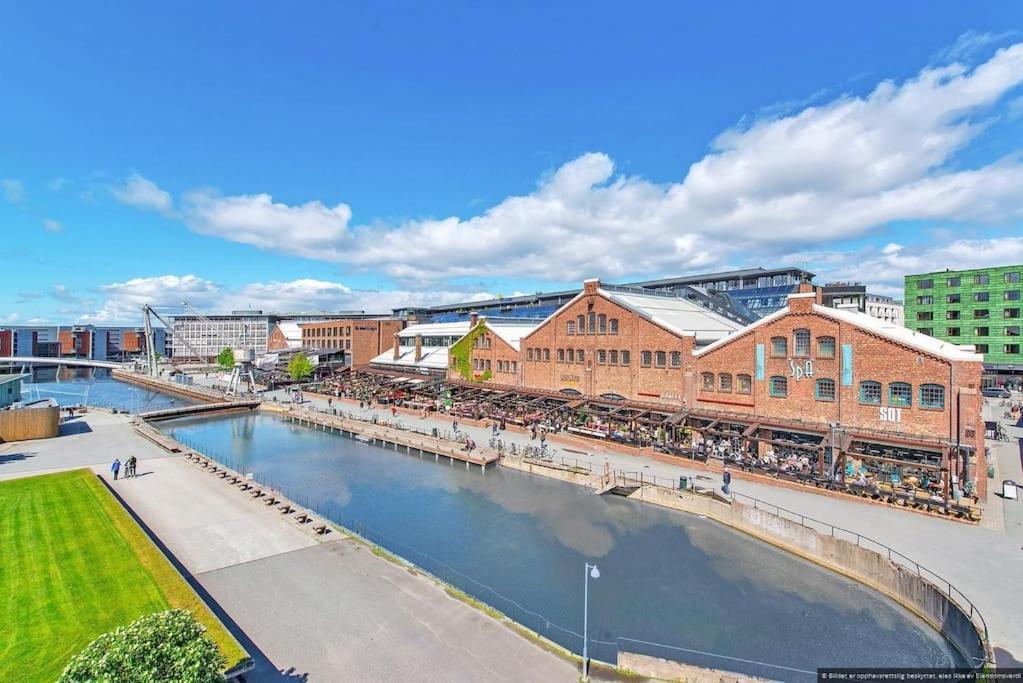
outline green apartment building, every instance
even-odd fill
[[[985,355],[984,385],[988,386],[996,384],[1019,385],[1023,380],[1023,362],[1021,328],[1023,321],[1021,317],[1023,281],[1023,265],[956,271],[945,271],[905,276],[904,294],[906,327],[951,343],[976,346],[977,352]]]

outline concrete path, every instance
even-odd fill
[[[376,555],[357,542],[336,532],[322,539],[286,520],[283,516],[179,456],[170,456],[135,433],[127,417],[95,414],[86,419],[92,428],[76,436],[0,445],[0,480],[89,465],[104,478],[132,513],[139,519],[254,658],[257,669],[246,676],[248,681],[380,681],[407,680],[482,681],[576,681],[577,666],[530,641],[483,612],[448,595],[434,580]],[[137,478],[112,481],[108,468],[111,454],[134,454],[140,460]]]
[[[733,479],[732,490],[860,534],[892,547],[952,583],[976,605],[985,618],[999,661],[1010,663],[1023,660],[1023,610],[1007,606],[1023,594],[1023,501],[1005,501],[992,493],[986,503],[988,511],[999,520],[996,528],[968,525],[885,506],[869,504],[855,498],[820,495],[811,489],[791,489]],[[621,452],[596,441],[591,448],[563,443],[555,437],[548,440],[558,456],[590,463],[599,472],[607,462],[611,468],[653,474],[665,481],[695,476],[707,486],[720,487],[720,475]],[[993,487],[1004,478],[1023,480],[1017,439],[1023,438],[1023,430],[1009,426],[1011,442],[988,441],[1004,475],[988,482]],[[359,416],[395,420],[417,429],[437,428],[450,433],[452,418],[424,418],[400,413],[393,419],[388,409],[359,409],[357,405],[343,402],[334,406]],[[482,445],[489,443],[491,429],[460,424],[460,429]],[[507,443],[539,445],[527,435],[507,430],[499,435]],[[326,401],[307,397],[305,408],[327,409]],[[266,394],[283,402],[288,397],[280,391]],[[999,414],[996,402],[985,411]]]

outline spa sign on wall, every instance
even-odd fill
[[[813,378],[814,374],[813,360],[809,359],[802,361],[791,359],[789,361],[791,377],[798,381],[803,378]]]

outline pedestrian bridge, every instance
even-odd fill
[[[39,357],[29,356],[0,356],[0,365],[9,364],[20,366],[56,366],[85,367],[111,369],[127,369],[131,367],[132,363],[126,363],[78,358]]]

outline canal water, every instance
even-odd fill
[[[813,680],[818,666],[944,667],[964,664],[951,646],[914,615],[859,584],[709,520],[613,496],[596,496],[583,487],[500,468],[485,472],[424,458],[292,424],[274,416],[258,414],[184,419],[161,423],[158,427],[228,465],[280,489],[291,498],[355,530],[534,630],[580,654],[582,647],[584,562],[596,563],[601,577],[590,582],[590,655],[614,663],[617,648],[780,680]]]
[[[23,380],[23,397],[27,400],[53,398],[62,406],[82,405],[135,413],[193,404],[197,401],[112,379],[109,370],[88,368],[36,368],[32,373],[30,380]]]

